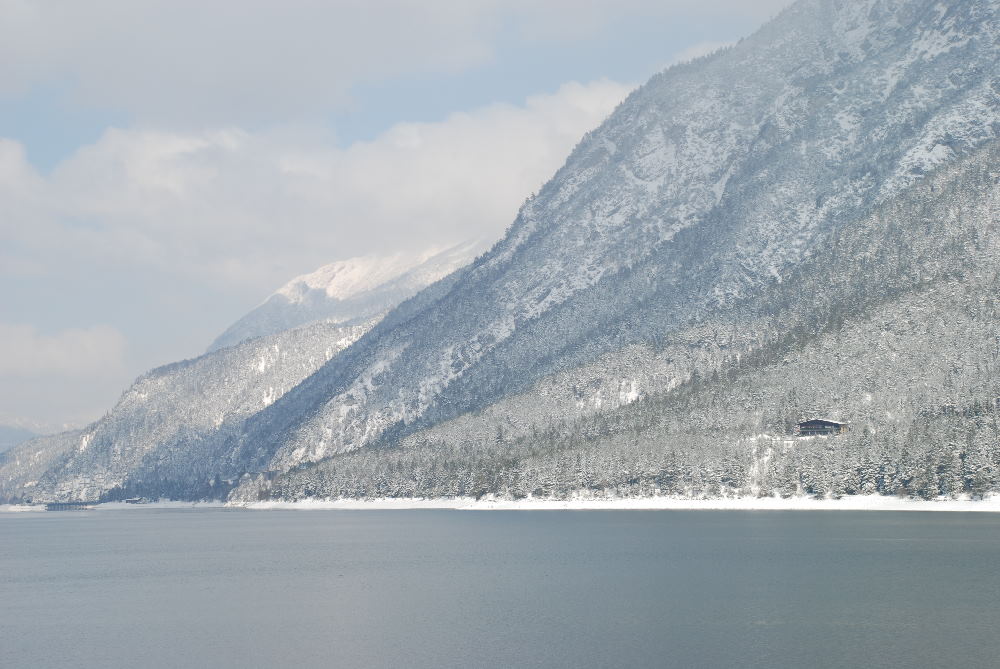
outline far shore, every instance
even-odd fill
[[[353,499],[282,501],[264,501],[235,505],[254,510],[368,510],[443,509],[477,511],[500,510],[510,511],[575,510],[711,510],[782,511],[924,511],[951,512],[1000,512],[1000,494],[981,500],[946,499],[924,500],[875,495],[863,496],[846,496],[839,499],[820,499],[809,497],[780,498],[776,497],[758,498],[754,497],[699,499],[672,497],[626,498],[581,498],[562,500],[528,498],[519,500],[459,498],[392,498],[365,500]]]
[[[1000,513],[1000,494],[981,500],[959,499],[923,500],[890,496],[869,495],[865,496],[845,496],[838,499],[820,499],[812,497],[757,497],[695,499],[674,497],[622,498],[577,498],[564,500],[528,498],[521,500],[457,498],[312,499],[296,501],[217,502],[158,501],[144,504],[102,503],[89,508],[97,511],[120,510],[222,508],[259,511],[274,510],[388,510],[536,511],[659,510],[750,511],[891,511]],[[0,505],[0,513],[45,511],[44,505]]]

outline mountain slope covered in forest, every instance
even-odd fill
[[[30,440],[0,457],[0,490],[20,490],[22,495],[43,499],[96,499],[103,496],[128,497],[136,490],[158,489],[162,495],[186,494],[211,495],[229,490],[219,477],[235,477],[225,455],[206,448],[205,436],[239,429],[245,419],[274,401],[365,332],[372,323],[346,327],[322,321],[265,337],[256,338],[197,358],[159,367],[141,376],[104,417],[82,430]]]
[[[251,421],[239,444],[262,469],[286,469],[373,444],[395,443],[406,435],[522,392],[546,376],[591,361],[608,352],[649,341],[670,343],[693,324],[712,321],[737,301],[767,290],[828,243],[839,227],[861,219],[935,169],[993,139],[1000,120],[998,98],[998,2],[986,0],[951,3],[881,0],[802,0],[737,47],[658,75],[628,98],[600,128],[587,135],[555,177],[522,210],[505,238],[457,279],[446,294],[428,296],[421,307],[391,318]]]
[[[895,494],[928,498],[944,495],[982,496],[1000,491],[1000,266],[1000,143],[993,142],[975,155],[947,167],[865,218],[839,229],[829,244],[765,294],[738,302],[712,322],[698,323],[664,346],[638,345],[610,353],[591,363],[546,378],[529,391],[407,437],[391,451],[365,450],[333,457],[305,469],[295,469],[273,481],[250,481],[234,497],[247,502],[263,498],[427,496],[567,497],[580,494],[624,496],[674,495],[697,496]],[[850,423],[847,435],[828,438],[793,437],[796,422],[815,417],[836,418]]]

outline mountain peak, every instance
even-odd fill
[[[294,278],[269,297],[260,305],[229,328],[209,347],[209,351],[233,345],[252,337],[264,336],[316,321],[325,320],[341,323],[358,323],[375,317],[425,287],[468,263],[486,247],[482,241],[471,241],[448,247],[434,247],[415,253],[398,253],[386,256],[371,255],[339,261],[326,265],[311,273]]]
[[[327,297],[339,300],[344,300],[373,289],[386,282],[399,276],[437,253],[436,249],[416,256],[399,253],[388,256],[369,255],[335,262],[321,267],[314,272],[294,278],[275,293],[288,299],[289,303],[300,303],[306,300],[307,296],[315,291],[320,291]]]

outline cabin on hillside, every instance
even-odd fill
[[[810,436],[835,436],[847,432],[849,424],[840,422],[822,419],[813,419],[798,423],[796,430],[796,434],[803,437]]]

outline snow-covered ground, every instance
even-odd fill
[[[293,502],[279,501],[265,501],[246,504],[226,504],[219,502],[160,501],[145,504],[105,503],[92,507],[97,511],[120,510],[213,508],[245,508],[251,510],[384,510],[439,509],[479,511],[494,510],[735,510],[780,511],[887,511],[1000,512],[1000,495],[979,501],[956,499],[921,500],[875,495],[865,496],[848,496],[837,499],[819,499],[808,497],[794,497],[691,499],[672,497],[586,499],[557,500],[543,499],[510,500],[462,498],[388,498],[367,500],[355,499],[338,499],[334,500],[312,499]],[[44,511],[44,505],[0,505],[0,513],[33,512]]]
[[[458,510],[736,510],[815,511],[819,510],[888,511],[1000,512],[1000,495],[980,501],[966,500],[919,500],[875,495],[865,496],[850,496],[839,499],[818,499],[806,497],[783,498],[749,498],[689,499],[673,497],[549,500],[542,499],[506,500],[462,498],[414,499],[385,499],[367,500],[349,499],[327,500],[313,499],[294,502],[266,501],[247,504],[246,508],[258,510],[280,509],[329,510],[453,509]]]
[[[27,505],[16,505],[4,504],[0,506],[0,513],[11,513],[26,512],[45,511],[45,506]]]

